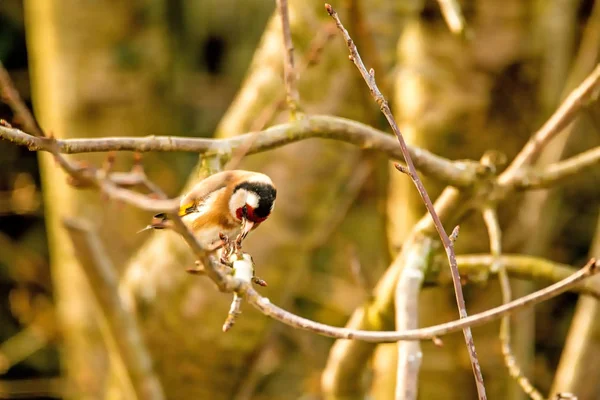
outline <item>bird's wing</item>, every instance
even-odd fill
[[[229,170],[212,175],[198,183],[181,199],[180,206],[179,215],[183,216],[195,211],[198,206],[204,202],[209,195],[217,191],[226,187],[231,179],[231,174]]]

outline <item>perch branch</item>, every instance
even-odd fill
[[[92,228],[83,222],[78,220],[66,219],[64,223],[73,243],[76,254],[89,281],[89,285],[93,292],[107,324],[109,336],[108,341],[116,346],[116,353],[120,359],[124,370],[135,393],[137,399],[151,399],[160,400],[165,399],[164,392],[158,379],[152,370],[152,364],[150,356],[138,328],[135,315],[125,306],[119,294],[116,270],[97,235]]]
[[[350,53],[350,58],[358,69],[367,84],[374,99],[387,120],[397,138],[412,179],[428,211],[432,218],[447,254],[452,274],[455,294],[460,318],[467,318],[467,313],[458,270],[455,257],[453,244],[445,231],[426,190],[418,176],[406,144],[385,98],[379,90],[375,81],[375,73],[373,69],[367,71],[353,42],[348,32],[342,24],[337,14],[330,5],[326,3],[325,7],[330,16],[335,20],[337,26],[344,38]],[[472,334],[470,328],[466,327],[463,331],[474,375],[479,398],[483,400],[487,398],[485,388]]]
[[[483,218],[488,231],[490,243],[490,250],[493,261],[491,269],[497,271],[502,294],[502,302],[505,304],[512,300],[512,293],[509,279],[506,268],[501,262],[501,236],[502,234],[496,210],[491,207],[485,207],[482,212]],[[515,379],[524,392],[533,400],[542,400],[545,398],[541,394],[524,374],[512,350],[511,343],[511,337],[510,316],[502,317],[499,336],[505,364],[511,377]]]

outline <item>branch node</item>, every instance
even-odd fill
[[[399,171],[407,175],[412,179],[414,179],[412,172],[406,167],[398,163],[394,163],[394,167]]]
[[[449,238],[453,244],[455,243],[458,238],[459,233],[460,229],[459,225],[457,225],[453,230]]]

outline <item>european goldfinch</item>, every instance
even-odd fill
[[[276,189],[271,179],[266,175],[255,172],[240,170],[231,170],[214,174],[196,184],[181,200],[179,214],[183,221],[190,229],[203,247],[208,250],[216,250],[224,244],[226,240],[244,239],[249,232],[255,229],[268,218],[273,209],[276,197]],[[168,221],[165,214],[158,214],[154,216],[153,221],[147,228],[162,229],[171,227],[171,221]]]

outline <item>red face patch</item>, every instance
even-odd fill
[[[263,217],[263,218],[256,216],[254,212],[254,208],[246,204],[243,208],[238,208],[236,211],[236,217],[241,220],[245,217],[247,219],[252,222],[256,224],[260,223],[267,219],[267,217]]]

